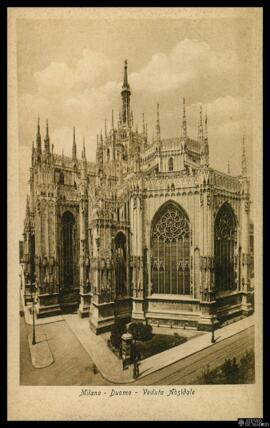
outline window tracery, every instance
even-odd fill
[[[161,209],[153,224],[151,236],[152,260],[152,273],[153,293],[180,294],[190,294],[190,231],[189,222],[184,212],[174,204],[170,203]]]
[[[232,290],[236,288],[236,285],[234,271],[234,249],[236,241],[236,223],[234,213],[228,204],[224,204],[218,212],[215,221],[215,282],[217,290]]]

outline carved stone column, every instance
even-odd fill
[[[200,190],[200,237],[201,235],[200,243],[202,250],[200,260],[200,265],[201,283],[200,287],[201,299],[200,304],[202,313],[199,320],[198,329],[201,330],[205,330],[209,331],[216,327],[219,323],[216,317],[216,306],[214,282],[214,230],[213,207],[213,192],[210,184],[208,184],[211,179],[207,173],[201,178],[203,179]]]
[[[80,206],[80,257],[79,255],[80,263],[80,302],[78,310],[79,317],[85,317],[89,315],[90,301],[90,286],[89,279],[86,275],[87,266],[89,267],[89,263],[87,240],[87,222],[88,216],[87,203],[87,199],[81,197]]]
[[[142,196],[138,191],[134,196],[134,204],[133,202],[134,216],[135,229],[133,232],[135,235],[135,241],[136,245],[134,246],[133,269],[133,287],[134,285],[132,308],[132,319],[137,320],[145,320],[144,305],[144,273],[143,242],[143,200]]]
[[[240,228],[241,228],[240,237],[242,252],[240,262],[241,275],[240,280],[240,289],[242,293],[242,314],[249,316],[253,311],[253,292],[250,287],[250,244],[249,240],[250,216],[249,184],[245,178],[242,183],[241,215],[241,219]]]

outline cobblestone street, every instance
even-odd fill
[[[27,338],[32,331],[32,327],[26,324],[22,316],[20,319],[20,332],[21,336],[20,353],[20,384],[25,385],[109,385],[109,382],[103,379],[99,373],[94,374],[92,368],[93,363],[89,356],[79,342],[68,326],[64,321],[43,325],[37,326],[35,330],[39,333],[46,333],[48,338],[48,342],[55,361],[51,366],[40,369],[36,369],[32,366],[28,341]]]

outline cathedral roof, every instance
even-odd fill
[[[170,148],[179,148],[181,140],[181,138],[177,137],[173,137],[175,138],[168,138],[162,139],[162,144],[163,148],[169,149]],[[190,150],[194,152],[200,153],[200,142],[197,141],[188,137],[187,136],[186,143],[188,150]]]

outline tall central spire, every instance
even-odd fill
[[[130,97],[131,93],[130,88],[128,81],[127,66],[127,60],[125,60],[124,71],[124,75],[122,89],[121,93],[122,99],[122,121],[123,125],[131,126],[130,125]]]

